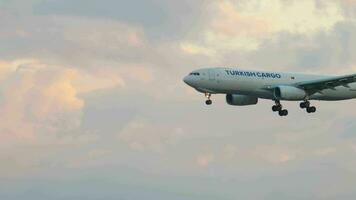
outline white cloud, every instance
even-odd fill
[[[191,54],[202,54],[207,55],[207,52],[217,52],[235,50],[251,51],[259,49],[261,42],[264,40],[272,39],[274,34],[285,32],[310,36],[322,31],[329,31],[339,22],[345,19],[343,15],[341,6],[338,2],[329,0],[318,3],[311,0],[292,1],[272,0],[254,0],[242,1],[227,0],[214,2],[211,7],[211,21],[202,32],[204,34],[197,36],[199,42],[185,42],[181,50]],[[183,48],[184,47],[193,47],[195,48]],[[192,49],[195,51],[186,51]]]
[[[125,87],[126,83],[124,79],[120,77],[121,73],[116,70],[104,69],[106,68],[100,69],[84,70],[72,68],[71,70],[73,74],[74,77],[73,82],[74,87],[77,89],[79,94],[87,93],[99,90]]]
[[[93,91],[99,89],[105,89],[122,85],[124,84],[122,79],[116,75],[108,72],[102,73],[102,69],[91,73],[84,70],[47,65],[36,59],[25,59],[21,60],[5,61],[0,62],[1,97],[0,110],[0,118],[3,123],[0,126],[2,137],[9,137],[13,136],[22,137],[33,137],[35,132],[59,132],[80,127],[82,110],[85,105],[84,100],[79,97],[79,94]]]

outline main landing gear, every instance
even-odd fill
[[[277,113],[281,116],[287,116],[288,114],[288,110],[284,109],[279,100],[277,100],[276,99],[275,104],[272,108],[273,112],[279,112]],[[316,107],[310,105],[310,102],[307,100],[304,101],[300,103],[300,107],[303,109],[307,109],[305,110],[309,113],[315,113],[316,111]]]
[[[279,112],[277,113],[281,116],[287,116],[288,114],[288,110],[284,109],[279,100],[277,100],[274,102],[277,104],[273,106],[272,109],[273,112]]]
[[[205,96],[207,99],[205,103],[207,104],[205,105],[211,105],[212,104],[212,100],[209,98],[211,98],[211,94],[209,93],[205,93]]]
[[[304,100],[306,101],[300,103],[300,108],[305,109],[306,109],[307,113],[315,113],[316,111],[316,107],[312,106],[310,106],[310,102],[308,100]]]

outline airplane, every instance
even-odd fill
[[[332,76],[292,73],[275,72],[250,70],[246,70],[235,68],[206,68],[195,70],[184,77],[183,81],[188,85],[200,92],[205,94],[206,100],[206,105],[212,105],[211,94],[225,94],[227,104],[235,106],[241,106],[256,105],[259,99],[267,99],[272,100],[276,103],[272,107],[272,112],[277,112],[281,116],[288,116],[288,110],[283,108],[281,101],[301,101],[299,108],[306,109],[307,113],[315,113],[317,108],[311,105],[310,100],[329,101],[338,101],[352,99],[356,98],[356,74],[341,76]]]

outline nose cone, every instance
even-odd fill
[[[183,79],[183,80],[187,85],[188,83],[188,76],[185,76]]]
[[[183,80],[187,85],[192,86],[193,82],[192,77],[190,76],[185,76],[183,79]]]

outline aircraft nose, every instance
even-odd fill
[[[187,84],[188,81],[188,77],[186,75],[183,79],[183,80],[187,85],[188,83]]]
[[[185,76],[183,79],[183,80],[186,84],[191,86],[192,85],[192,81],[190,76]]]

